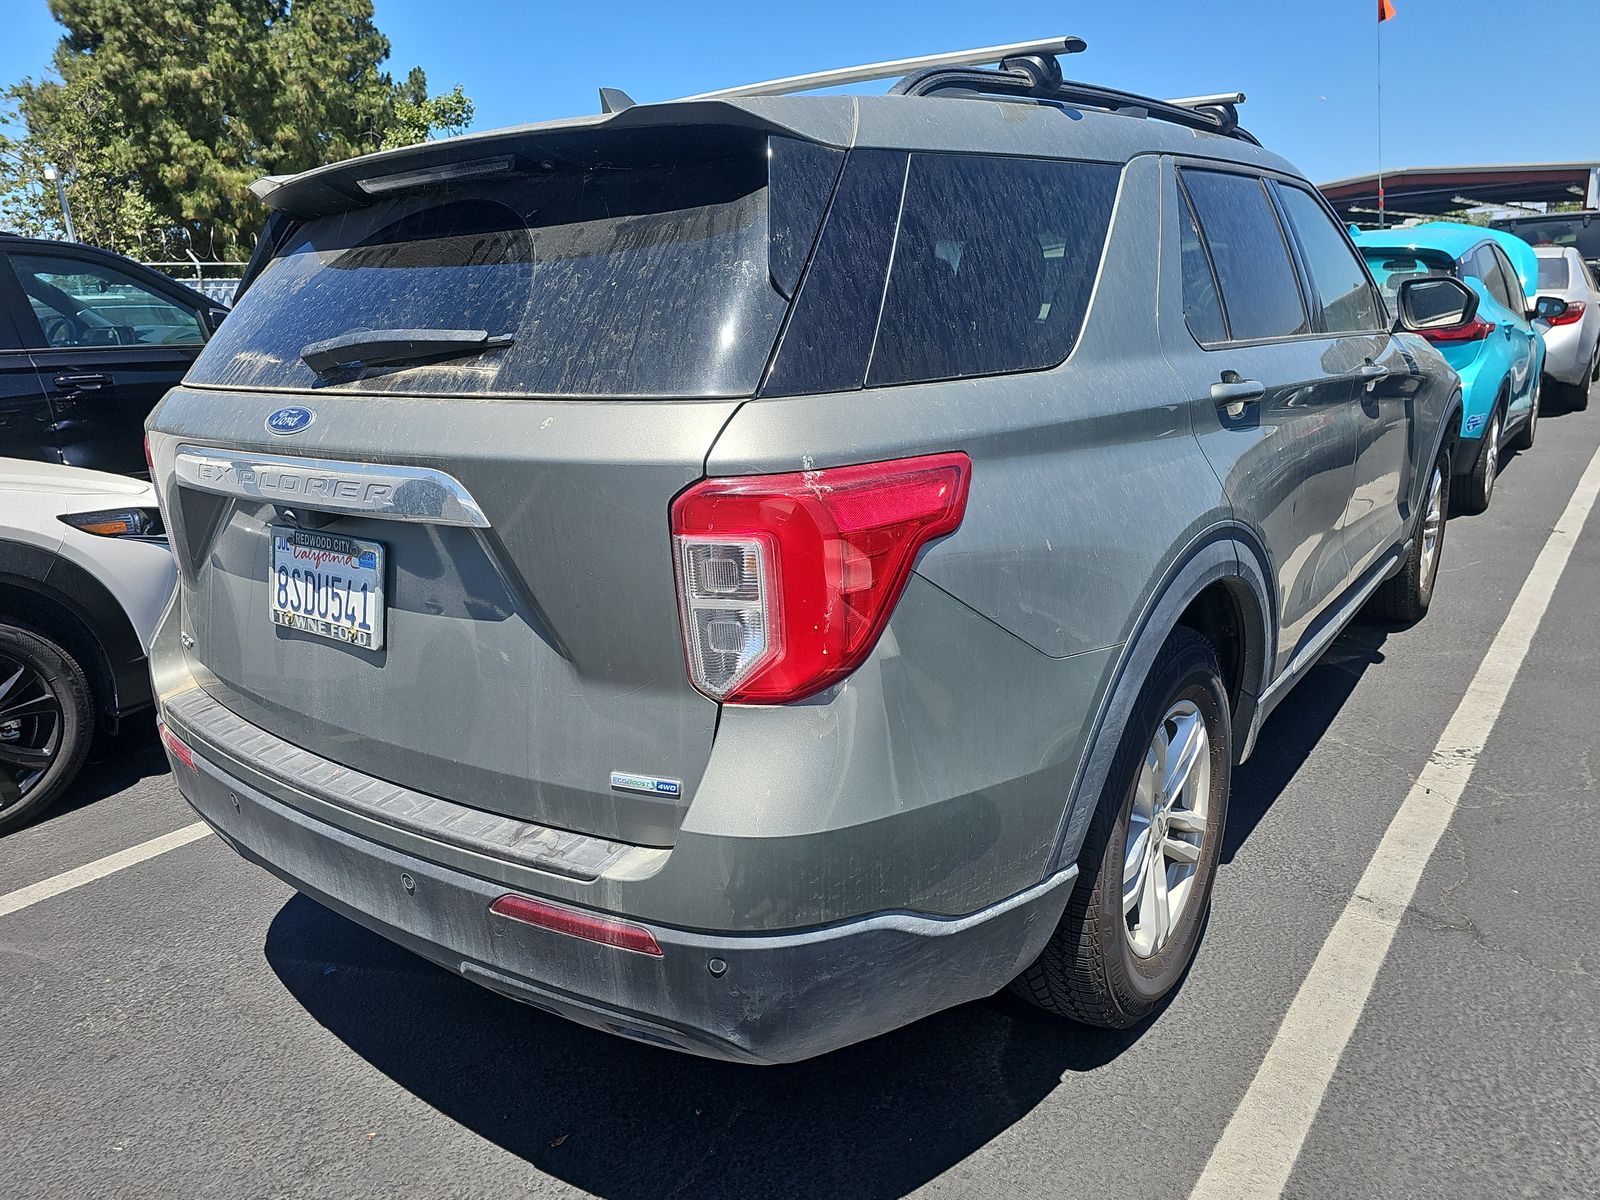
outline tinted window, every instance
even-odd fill
[[[1180,193],[1178,198],[1185,321],[1193,335],[1202,345],[1226,341],[1227,333],[1212,268],[1187,199]]]
[[[1537,285],[1540,290],[1549,291],[1565,290],[1569,285],[1569,272],[1567,260],[1563,257],[1542,257],[1538,258],[1538,274]]]
[[[1503,251],[1496,247],[1491,251],[1502,275],[1502,283],[1511,301],[1507,306],[1519,313],[1523,312],[1526,304],[1526,297],[1519,273],[1514,269]]]
[[[1231,337],[1235,340],[1250,340],[1298,334],[1308,331],[1308,323],[1296,276],[1278,221],[1260,180],[1246,176],[1203,171],[1183,171],[1182,176],[1193,203],[1218,279]]]
[[[1578,215],[1567,217],[1558,216],[1500,220],[1492,223],[1495,228],[1511,232],[1533,245],[1575,246],[1585,259],[1600,258],[1600,222]]]
[[[899,228],[867,384],[882,385],[1035,369],[1056,365],[1067,356],[1079,332],[1103,247],[1120,170],[1111,165],[928,154],[911,156]]]
[[[176,303],[131,274],[94,259],[52,254],[13,253],[10,257],[21,286],[42,328],[46,344],[52,347],[95,347],[129,345],[198,345],[206,339],[197,310]]]
[[[486,395],[714,397],[753,394],[789,305],[771,273],[774,260],[791,287],[827,196],[832,158],[815,155],[785,177],[801,193],[774,213],[769,203],[768,140],[745,132],[685,140],[671,131],[604,143],[605,159],[573,165],[546,162],[544,170],[449,191],[408,194],[309,222],[295,230],[239,302],[190,374],[191,381],[229,386]],[[442,362],[338,370],[319,377],[300,360],[304,346],[356,330],[406,329],[478,329],[515,338],[508,348]],[[782,139],[773,139],[774,160],[787,152]]]
[[[1366,270],[1349,246],[1343,233],[1318,200],[1299,188],[1284,186],[1277,189],[1289,221],[1298,238],[1309,273],[1321,304],[1323,329],[1329,332],[1368,331],[1379,328],[1380,323],[1370,279]]]
[[[1485,243],[1473,251],[1463,261],[1462,276],[1478,280],[1495,301],[1510,310],[1515,311],[1521,307],[1513,299],[1506,280],[1491,247]]]
[[[1366,247],[1362,252],[1367,268],[1393,307],[1400,284],[1408,279],[1428,277],[1455,277],[1456,265],[1444,252],[1418,254],[1407,250]]]

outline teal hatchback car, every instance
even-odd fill
[[[1476,319],[1463,325],[1424,333],[1461,377],[1464,407],[1453,467],[1453,507],[1459,511],[1482,512],[1490,502],[1503,448],[1528,449],[1534,442],[1544,353],[1543,329],[1535,299],[1538,271],[1532,247],[1512,234],[1468,224],[1433,222],[1405,228],[1353,233],[1353,239],[1392,307],[1401,282],[1422,276],[1443,275],[1461,279],[1479,295]]]

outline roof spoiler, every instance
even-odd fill
[[[248,190],[268,208],[304,220],[368,205],[393,194],[468,180],[517,176],[538,170],[550,160],[588,155],[597,134],[652,129],[742,129],[791,137],[837,147],[848,147],[853,135],[853,115],[847,107],[819,106],[797,113],[792,105],[771,116],[761,104],[700,101],[624,106],[605,114],[529,125],[432,141],[342,161],[291,176],[268,176],[254,182]]]

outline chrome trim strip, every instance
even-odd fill
[[[175,466],[179,485],[214,494],[248,498],[287,506],[302,505],[317,511],[362,515],[391,520],[481,528],[490,527],[488,518],[466,488],[451,475],[429,468],[224,450],[184,444],[178,447]]]

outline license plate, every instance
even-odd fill
[[[384,548],[380,543],[333,534],[271,526],[271,573],[268,581],[270,614],[272,623],[373,651],[382,648],[385,639]]]

